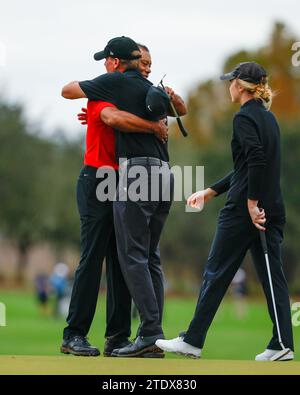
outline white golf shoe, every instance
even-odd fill
[[[193,358],[200,358],[201,354],[201,349],[193,346],[185,342],[184,343],[183,337],[178,337],[171,340],[164,340],[160,339],[156,341],[155,345],[164,351],[169,352],[171,352],[179,354]]]
[[[275,350],[267,349],[262,353],[257,355],[255,358],[256,361],[286,361],[293,360],[294,358],[294,353],[289,349],[279,350]]]

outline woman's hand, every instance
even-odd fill
[[[217,192],[210,188],[207,188],[207,189],[196,192],[191,195],[187,200],[187,205],[188,205],[193,208],[198,209],[202,209],[204,205],[204,203],[206,203],[210,200],[215,196],[217,195]]]
[[[262,231],[264,231],[267,229],[262,225],[264,225],[266,221],[265,212],[262,208],[258,208],[257,203],[258,205],[258,201],[248,200],[248,208],[249,214],[253,223],[256,227],[258,229]]]

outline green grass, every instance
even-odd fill
[[[40,315],[33,295],[29,293],[19,292],[7,292],[0,292],[0,301],[6,305],[7,327],[0,327],[0,354],[11,356],[23,355],[38,356],[60,356],[59,349],[63,329],[65,325],[64,320],[50,317],[44,317]],[[272,330],[265,303],[257,301],[247,301],[246,314],[242,319],[237,318],[235,311],[235,306],[228,298],[221,306],[209,331],[203,354],[203,360],[213,359],[220,360],[252,360],[257,353],[263,351],[270,338]],[[168,298],[165,304],[164,327],[166,338],[171,338],[177,336],[179,332],[186,329],[193,315],[196,301],[195,299],[180,299]],[[105,299],[100,297],[96,315],[89,336],[91,343],[103,349],[105,325]],[[296,360],[300,360],[300,327],[295,327],[294,333],[296,348]],[[165,359],[183,359],[178,355],[168,354]],[[132,327],[133,338],[139,322],[134,321]],[[62,356],[62,358],[74,358],[69,356]]]

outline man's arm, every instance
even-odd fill
[[[217,195],[220,195],[229,190],[230,186],[231,179],[234,172],[235,171],[232,171],[229,173],[224,177],[223,178],[212,185],[209,187],[217,193]]]
[[[131,132],[138,133],[136,132],[155,134],[160,140],[165,141],[167,140],[168,130],[167,126],[163,120],[156,122],[146,120],[125,111],[122,111],[114,107],[105,107],[100,114],[101,119],[105,124],[122,132],[133,133]]]
[[[82,89],[81,88],[78,81],[73,81],[63,87],[61,94],[64,98],[69,99],[73,99],[86,98],[86,96]]]
[[[183,100],[179,95],[174,92],[172,88],[168,87],[165,87],[166,90],[177,112],[179,116],[183,116],[187,114],[187,109],[185,104]],[[175,115],[171,109],[168,114],[169,116],[173,116],[174,117]]]
[[[62,95],[64,98],[71,99],[87,98],[94,101],[99,100],[110,102],[113,102],[116,95],[120,88],[122,83],[123,77],[122,73],[116,72],[114,73],[108,73],[101,75],[97,77],[92,80],[80,81],[75,81],[71,82],[65,86],[62,90]]]

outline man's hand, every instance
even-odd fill
[[[77,114],[78,121],[83,125],[87,125],[88,121],[88,119],[87,108],[82,108],[81,110],[82,112]]]
[[[175,93],[173,89],[169,87],[165,87],[165,90],[169,96],[172,101],[173,101]]]
[[[206,203],[210,200],[217,195],[217,192],[210,188],[207,188],[207,189],[196,192],[191,195],[187,200],[187,205],[188,205],[193,208],[198,209],[202,209],[204,204],[205,203]]]
[[[153,131],[156,137],[164,143],[166,143],[168,140],[168,127],[164,119],[154,123],[154,127]]]
[[[186,115],[187,111],[185,104],[183,100],[180,96],[175,93],[173,89],[169,87],[165,87],[165,90],[169,96],[179,116],[181,116]],[[171,116],[175,116],[176,115],[172,113]]]
[[[265,215],[265,211],[257,206],[258,202],[259,201],[256,201],[248,199],[248,208],[249,214],[253,223],[257,229],[264,231],[267,229],[263,226],[266,221]]]

